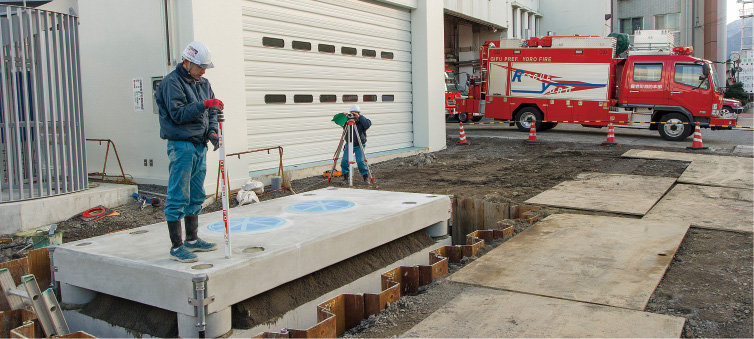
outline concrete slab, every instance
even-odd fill
[[[741,188],[754,188],[754,159],[745,157],[725,156],[702,154],[642,150],[630,150],[622,155],[623,157],[657,159],[687,161],[691,162],[687,168],[678,180],[679,183],[686,183],[713,186]]]
[[[754,191],[746,189],[678,184],[641,220],[674,220],[687,222],[696,227],[731,231],[754,232]]]
[[[577,176],[576,180],[564,182],[527,200],[526,203],[594,211],[601,211],[644,216],[672,185],[676,180],[672,178],[662,177],[597,173],[582,173]]]
[[[549,216],[453,274],[452,281],[500,289],[640,310],[644,309],[649,298],[660,281],[686,233],[690,224],[682,222],[661,222],[615,217],[566,214],[557,214]]]
[[[434,313],[405,333],[400,337],[455,338],[466,338],[470,337],[491,338],[583,338],[591,337],[614,338],[679,338],[686,320],[683,318],[578,302],[483,288],[470,288],[465,290],[442,308]]]
[[[232,259],[225,259],[223,250],[222,213],[216,212],[200,216],[200,238],[220,244],[220,250],[199,254],[199,262],[191,264],[178,263],[168,258],[170,243],[165,222],[62,245],[55,250],[53,260],[57,270],[55,277],[63,284],[116,296],[176,312],[180,320],[194,315],[194,308],[185,301],[194,294],[192,278],[204,274],[208,275],[207,294],[216,298],[208,307],[208,313],[222,312],[233,304],[315,271],[411,233],[448,220],[450,216],[450,201],[447,196],[350,189],[328,188],[231,209]],[[198,334],[180,331],[182,338]],[[63,303],[75,303],[76,299],[68,301],[63,293]],[[215,336],[226,333],[215,329]]]
[[[101,183],[93,187],[83,191],[44,198],[15,202],[0,203],[0,226],[0,234],[9,234],[49,225],[69,218],[77,214],[99,205],[110,208],[122,205],[134,199],[129,196],[138,190],[137,185],[125,185]]]

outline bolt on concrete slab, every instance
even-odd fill
[[[449,280],[457,282],[487,287],[640,310],[644,309],[651,295],[663,276],[689,227],[687,222],[662,222],[616,217],[579,215],[573,214],[554,214],[537,223],[455,273]]]
[[[754,232],[754,191],[747,189],[678,184],[664,197],[641,220],[655,220],[659,221],[674,220],[687,222],[696,227],[730,231],[749,232]]]
[[[630,150],[622,155],[622,157],[687,161],[691,162],[682,175],[678,178],[678,183],[685,183],[712,186],[743,188],[754,188],[754,159],[745,157],[726,156],[702,154],[641,150]]]
[[[95,291],[142,303],[178,313],[180,336],[196,336],[194,309],[187,301],[195,293],[191,278],[207,274],[207,296],[214,296],[214,302],[208,305],[209,321],[225,331],[212,330],[216,337],[230,330],[230,305],[411,233],[434,225],[447,226],[451,208],[449,196],[351,189],[327,188],[231,209],[229,213],[232,243],[232,259],[225,259],[221,211],[200,215],[199,236],[205,240],[218,243],[218,251],[198,253],[199,261],[195,263],[180,263],[169,259],[170,240],[165,222],[65,244],[54,250],[53,261],[58,270],[54,276],[61,284],[64,303],[79,304],[88,302]]]
[[[647,213],[672,185],[676,180],[672,178],[661,177],[596,173],[582,173],[577,176],[576,180],[564,182],[527,200],[525,203],[593,211],[600,211],[642,216]]]
[[[684,318],[566,300],[477,287],[472,287],[465,290],[440,309],[402,335],[402,337],[453,338],[483,337],[492,338],[582,338],[591,337],[614,338],[677,338],[681,336],[685,320]]]

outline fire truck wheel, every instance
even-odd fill
[[[519,111],[515,118],[517,127],[520,131],[525,132],[529,132],[531,127],[530,123],[532,119],[536,119],[536,129],[541,130],[543,125],[542,124],[543,117],[541,112],[537,109],[532,107],[525,107]]]
[[[483,117],[481,116],[475,116],[477,117],[472,117],[472,121],[475,122],[481,121]]]
[[[467,123],[469,121],[468,117],[468,113],[458,113],[457,116],[459,121],[464,122],[462,123]]]
[[[670,113],[662,116],[661,120],[662,124],[658,127],[658,132],[663,139],[670,141],[683,141],[690,135],[693,128],[685,115],[678,113]]]

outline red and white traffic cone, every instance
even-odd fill
[[[696,122],[695,132],[694,133],[692,146],[688,147],[687,148],[687,149],[692,150],[706,150],[709,148],[703,146],[701,131],[700,124],[699,122]]]
[[[606,141],[601,144],[603,146],[621,146],[615,141],[614,127],[611,121],[608,125],[608,132]]]
[[[459,127],[460,125],[459,134],[459,140],[458,145],[462,145],[467,146],[471,144],[469,140],[467,140],[463,126],[463,123],[459,121]]]
[[[537,140],[536,131],[536,119],[532,119],[530,123],[530,127],[529,138],[523,142],[528,145],[537,145],[542,144]]]

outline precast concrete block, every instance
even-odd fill
[[[82,288],[65,283],[61,283],[60,286],[61,299],[62,303],[72,305],[81,305],[86,304],[90,302],[95,298],[97,293],[94,291]]]
[[[58,271],[55,276],[60,282],[138,302],[189,316],[194,314],[194,307],[186,302],[194,294],[192,277],[207,274],[206,293],[215,299],[207,308],[210,314],[222,312],[229,306],[286,283],[409,234],[446,221],[450,218],[450,200],[447,196],[354,189],[327,188],[231,209],[228,214],[231,233],[231,258],[226,258],[224,252],[224,227],[221,211],[200,215],[199,235],[203,240],[218,243],[219,251],[197,253],[199,261],[195,263],[180,263],[169,259],[170,240],[165,222],[64,244],[54,250],[53,259]]]

